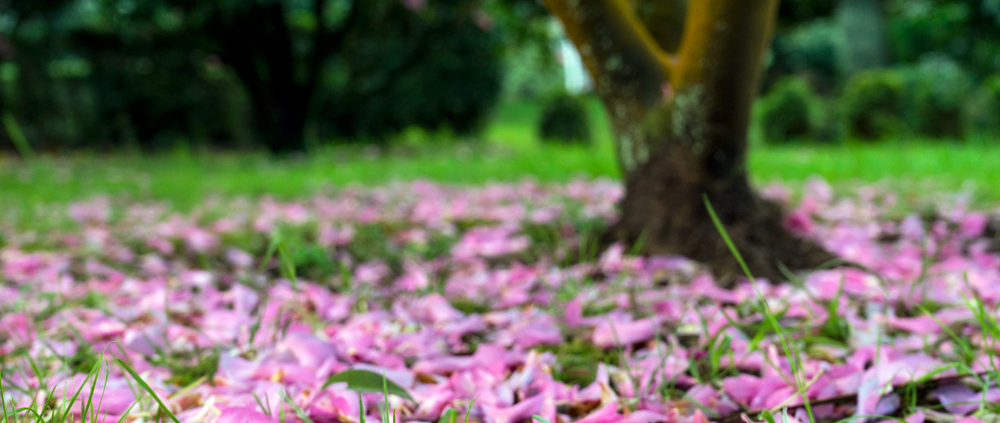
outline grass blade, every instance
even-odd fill
[[[449,408],[443,412],[441,417],[437,423],[457,423],[458,413],[454,408]]]
[[[471,414],[471,409],[473,405],[477,399],[479,395],[478,393],[470,402],[466,411],[464,423],[469,423],[469,419]]]
[[[379,393],[384,391],[388,393],[396,395],[411,401],[415,401],[411,395],[402,387],[382,375],[371,371],[358,369],[351,369],[336,374],[329,377],[322,387],[325,388],[331,384],[343,382],[348,384],[349,389],[359,392]]]
[[[281,395],[283,400],[290,406],[296,415],[299,419],[306,423],[313,423],[313,421],[309,418],[307,413],[293,401],[286,391],[281,391]]]
[[[711,204],[707,195],[703,195],[703,202],[712,221],[725,243],[752,284],[761,304],[761,311],[777,335],[796,382],[796,389],[801,397],[805,409],[811,423],[816,421],[813,415],[811,405],[807,394],[803,386],[803,379],[801,375],[798,354],[793,355],[793,351],[776,318],[757,286],[751,271],[742,257]]]
[[[175,423],[180,423],[179,419],[176,417],[162,401],[151,387],[127,364],[123,360],[116,358],[115,362],[127,372],[136,382],[139,385],[150,394],[157,403],[162,411]]]
[[[35,154],[13,114],[9,112],[5,112],[0,119],[4,126],[8,135],[21,157],[25,159],[30,160],[35,158]]]

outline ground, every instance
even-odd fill
[[[359,399],[344,383],[325,384],[328,377],[347,369],[369,369],[386,375],[414,398],[389,397],[399,421],[436,421],[450,409],[470,412],[470,421],[518,422],[537,414],[552,422],[741,421],[831,421],[873,414],[910,423],[995,420],[1000,393],[996,363],[1000,264],[996,217],[998,171],[989,165],[998,153],[984,143],[946,144],[925,142],[801,147],[757,147],[750,160],[761,191],[793,210],[786,225],[860,266],[793,275],[789,283],[744,280],[732,289],[721,289],[702,267],[681,257],[634,257],[629,244],[596,249],[595,234],[616,217],[616,202],[622,194],[606,137],[592,147],[538,146],[527,142],[527,125],[492,126],[478,146],[429,147],[418,140],[387,153],[361,149],[326,149],[307,158],[275,160],[253,155],[177,153],[154,157],[135,156],[50,158],[27,164],[6,159],[0,175],[0,378],[6,410],[30,421],[162,420],[236,422],[359,421]],[[361,399],[369,421],[378,421],[383,394],[367,393]],[[529,113],[517,107],[501,113]]]

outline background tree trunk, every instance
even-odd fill
[[[209,22],[221,57],[234,71],[246,88],[254,116],[255,133],[271,152],[282,154],[304,152],[307,146],[306,131],[319,78],[327,59],[338,49],[350,30],[360,23],[363,7],[361,0],[350,0],[346,14],[336,28],[329,28],[325,21],[327,0],[312,0],[312,9],[317,22],[307,53],[297,54],[292,38],[292,32],[287,22],[287,6],[281,2],[252,2],[230,16],[220,9],[215,9]],[[246,22],[255,22],[249,27]]]
[[[711,201],[736,245],[756,276],[782,279],[781,264],[793,270],[814,267],[834,257],[814,243],[796,237],[784,227],[781,207],[758,196],[748,182],[746,166],[747,141],[746,134],[762,68],[763,58],[771,38],[778,0],[703,0],[688,2],[686,18],[682,21],[670,17],[678,15],[657,8],[676,8],[684,2],[665,0],[644,3],[646,20],[660,15],[664,21],[654,35],[643,24],[629,0],[598,0],[583,2],[568,0],[545,0],[548,7],[562,21],[571,40],[577,46],[599,94],[608,109],[617,135],[619,160],[625,177],[625,196],[621,204],[622,216],[616,228],[618,236],[633,243],[641,239],[647,253],[680,254],[707,264],[727,283],[742,272],[712,223],[702,200],[705,196]]]

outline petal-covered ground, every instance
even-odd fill
[[[374,188],[350,188],[300,201],[207,200],[199,209],[181,215],[161,206],[95,198],[68,207],[65,229],[40,232],[0,226],[0,351],[4,400],[9,410],[26,405],[44,415],[60,408],[82,386],[97,384],[95,406],[69,406],[70,415],[87,414],[87,421],[151,421],[164,418],[153,398],[111,359],[127,362],[177,417],[184,422],[358,421],[362,404],[370,421],[378,421],[382,394],[364,394],[363,401],[343,383],[326,384],[327,377],[349,368],[379,371],[409,391],[415,401],[389,398],[398,421],[437,421],[448,408],[464,411],[472,403],[470,421],[522,422],[537,414],[553,422],[737,422],[766,419],[834,421],[842,418],[903,419],[910,423],[988,420],[997,418],[998,301],[1000,297],[1000,243],[989,213],[967,211],[960,199],[944,202],[921,214],[901,212],[893,195],[870,187],[836,197],[822,181],[809,182],[793,204],[786,188],[770,187],[764,191],[794,208],[786,224],[860,266],[817,271],[781,284],[745,281],[730,289],[720,288],[703,268],[680,257],[634,257],[623,244],[599,250],[595,235],[614,218],[621,185],[601,180],[555,185],[524,183],[462,189],[419,182]]]

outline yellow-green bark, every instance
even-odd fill
[[[632,10],[630,0],[544,0],[550,11],[562,21],[567,35],[579,51],[597,92],[604,102],[609,113],[617,136],[618,156],[619,163],[623,169],[632,168],[649,156],[639,123],[643,121],[648,112],[660,102],[663,90],[668,81],[671,57],[660,48]]]
[[[720,163],[742,172],[745,150],[745,135],[765,51],[772,32],[778,0],[545,0],[546,5],[562,22],[568,36],[580,51],[598,93],[607,107],[618,135],[620,161],[626,173],[638,167],[663,143],[676,142],[689,143],[695,150],[727,155]],[[687,11],[683,20],[677,18],[685,7]]]
[[[667,0],[663,1],[631,0],[632,7],[642,23],[649,32],[660,48],[669,53],[676,53],[679,49],[683,33],[687,10],[688,0]]]

